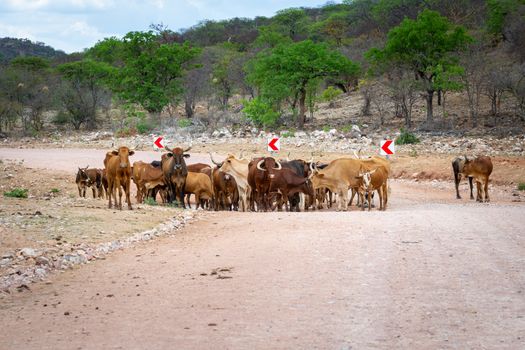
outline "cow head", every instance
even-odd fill
[[[263,171],[268,171],[268,174],[271,179],[275,176],[274,171],[277,170],[281,170],[282,166],[279,161],[278,161],[271,157],[266,157],[258,162],[256,166],[258,170]]]
[[[357,177],[356,175],[357,180],[358,179],[362,179],[363,183],[363,187],[368,190],[370,188],[371,180],[371,175],[375,173],[377,169],[373,169],[375,170],[362,172],[361,169]]]
[[[117,149],[118,150],[114,150],[110,153],[113,155],[119,157],[119,164],[120,168],[126,168],[130,167],[129,159],[129,155],[130,156],[134,155],[134,151],[129,149],[128,147],[122,146]]]
[[[192,148],[190,147],[184,150],[182,148],[178,147],[171,149],[170,148],[166,146],[165,149],[169,152],[164,155],[169,159],[172,158],[171,169],[176,172],[180,172],[184,173],[186,170],[186,166],[185,159],[183,158],[188,158],[191,156],[185,152],[189,151]]]

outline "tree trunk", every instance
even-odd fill
[[[427,91],[426,101],[427,103],[427,116],[426,123],[427,123],[429,127],[433,124],[433,98],[434,90],[432,89],[428,90]]]
[[[437,104],[438,102],[438,106],[441,106],[442,102],[442,90],[440,89],[436,92],[438,93],[437,98],[438,96]],[[444,95],[443,98],[444,100]]]
[[[192,102],[188,99],[185,99],[185,111],[187,118],[192,118],[194,114],[194,106]]]
[[[299,129],[303,129],[305,120],[306,110],[306,90],[305,88],[301,88],[299,92],[299,114],[297,118],[297,125]]]

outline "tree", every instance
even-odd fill
[[[108,91],[105,87],[111,82],[115,72],[115,68],[105,63],[86,59],[87,60],[63,64],[57,67],[63,78],[66,84],[62,86],[61,99],[64,107],[68,113],[72,124],[77,131],[85,122],[87,129],[91,130],[96,128],[96,115],[97,109],[110,102]]]
[[[259,89],[259,94],[275,104],[279,104],[287,98],[292,98],[292,109],[298,101],[299,107],[299,114],[297,118],[297,124],[299,128],[303,128],[305,120],[307,89],[310,82],[323,78],[337,77],[343,74],[356,74],[360,67],[338,52],[330,49],[326,44],[316,44],[309,40],[287,45],[280,45],[272,50],[266,50],[257,55],[255,59],[248,65],[248,72],[247,80]]]
[[[17,57],[11,61],[10,66],[17,78],[17,86],[16,91],[17,100],[23,109],[18,113],[21,116],[24,132],[28,132],[31,128],[36,131],[42,130],[44,123],[42,117],[43,112],[52,106],[53,96],[50,90],[52,76],[49,61],[39,57]]]
[[[304,31],[306,27],[306,22],[308,18],[304,10],[299,8],[291,8],[287,9],[278,11],[276,15],[273,18],[276,23],[281,26],[284,34],[288,36],[293,40],[297,39],[298,35]]]
[[[437,88],[436,79],[439,68],[450,72],[458,62],[458,51],[464,49],[467,43],[472,40],[463,27],[459,26],[454,26],[444,17],[433,11],[425,10],[414,20],[405,18],[400,25],[389,31],[387,41],[383,50],[373,49],[369,52],[368,57],[375,61],[389,61],[399,65],[407,65],[423,83],[426,94],[427,116],[427,125],[431,126],[433,122],[433,95]]]
[[[103,57],[106,61],[111,60],[116,64],[117,70],[111,83],[112,90],[122,99],[130,103],[137,103],[150,113],[158,115],[170,103],[182,94],[182,78],[184,70],[188,63],[198,55],[200,50],[192,47],[187,43],[182,44],[172,43],[162,43],[163,38],[158,36],[152,31],[147,32],[131,32],[125,35],[121,41],[113,39],[101,42],[94,46],[93,52],[96,57]]]

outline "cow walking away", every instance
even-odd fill
[[[129,156],[133,156],[134,152],[127,147],[123,146],[115,150],[107,153],[104,161],[108,183],[108,208],[112,208],[112,196],[114,199],[114,204],[122,211],[122,189],[124,189],[125,194],[128,205],[128,209],[132,210],[130,195],[131,167],[129,160]],[[116,190],[118,189],[119,195],[119,201],[117,206]]]
[[[456,191],[456,197],[457,199],[461,199],[461,197],[459,193],[459,186],[462,176],[462,172],[465,165],[465,161],[468,160],[466,156],[462,157],[458,157],[456,158],[452,161],[452,165],[454,176],[455,185]],[[472,200],[474,199],[473,192],[473,180],[472,176],[468,176],[469,185],[470,189],[470,199]]]

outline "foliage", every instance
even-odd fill
[[[396,145],[415,144],[419,143],[421,141],[415,135],[404,129],[401,129],[401,133],[397,139],[396,137],[395,143]]]
[[[144,204],[152,206],[157,206],[158,204],[152,197],[148,197],[144,199]]]
[[[506,17],[514,11],[516,11],[520,4],[525,4],[525,0],[486,0],[488,16],[487,17],[487,28],[488,32],[494,35],[499,36],[503,34]]]
[[[4,196],[6,197],[19,198],[28,198],[28,189],[19,188],[15,188],[10,191],[4,192]]]
[[[272,108],[272,104],[267,100],[261,97],[257,97],[249,101],[244,100],[243,103],[244,107],[243,112],[246,117],[254,122],[259,125],[270,126],[275,124],[280,115],[279,113]]]
[[[178,119],[177,124],[179,128],[185,128],[191,126],[191,120],[189,119]]]
[[[321,97],[322,101],[328,102],[332,102],[333,101],[342,94],[342,91],[332,86],[330,86],[322,92]]]
[[[146,110],[151,113],[159,113],[172,101],[182,93],[181,80],[185,65],[199,54],[199,50],[191,47],[188,43],[182,44],[173,43],[165,44],[159,42],[158,38],[152,30],[147,32],[128,32],[120,42],[113,38],[96,44],[93,50],[94,56],[120,63],[111,82],[111,89],[122,99],[128,102],[140,104]],[[117,57],[112,57],[113,53]]]
[[[306,106],[307,85],[322,78],[337,77],[343,74],[357,74],[360,67],[338,52],[330,49],[326,44],[317,44],[309,40],[306,40],[288,45],[279,45],[273,49],[261,52],[248,67],[248,82],[259,88],[259,94],[275,106],[279,106],[286,98],[293,98],[292,106],[299,102],[300,111],[297,119],[299,128],[303,127]]]
[[[53,188],[49,191],[52,193],[56,194],[60,192],[60,190],[56,188]]]
[[[291,130],[283,132],[279,135],[283,138],[286,138],[295,137],[295,132]]]
[[[56,68],[64,80],[61,90],[61,99],[64,109],[69,115],[69,120],[77,131],[85,123],[88,129],[96,129],[96,111],[104,104],[110,104],[108,93],[105,87],[110,84],[114,76],[115,72],[114,68],[107,63],[94,61],[86,58],[85,60],[62,64]]]
[[[436,84],[436,78],[439,70],[446,71],[456,70],[459,58],[457,54],[458,50],[465,49],[467,44],[472,40],[463,27],[453,25],[444,17],[433,11],[425,10],[414,20],[405,18],[400,25],[389,31],[387,42],[382,50],[372,49],[367,54],[368,59],[377,67],[384,67],[390,64],[401,67],[405,66],[414,72],[424,83],[424,88],[427,92],[427,122],[431,123],[433,119],[432,108],[432,99],[435,90],[440,88]],[[445,84],[444,80],[441,84]]]
[[[525,182],[520,182],[522,183],[519,183],[517,187],[519,189],[517,190],[524,191],[525,191]]]

